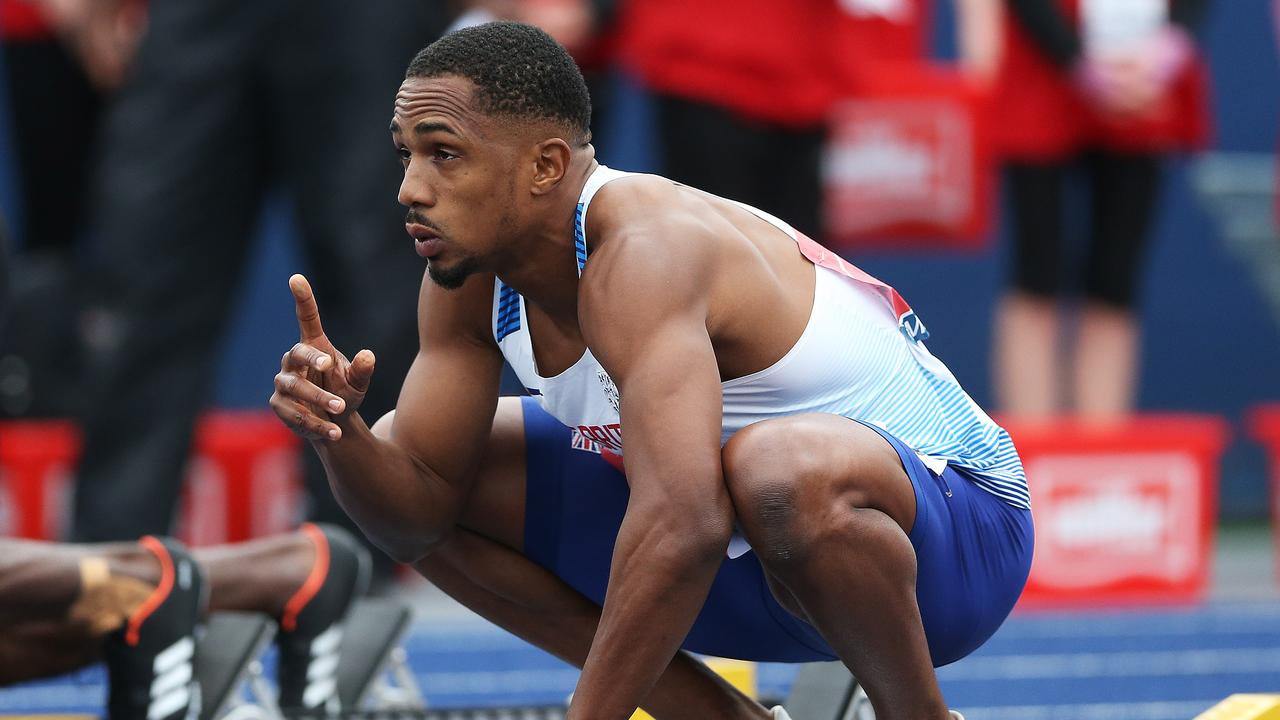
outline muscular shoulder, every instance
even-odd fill
[[[635,275],[636,281],[659,279],[648,275],[647,270],[675,282],[682,276],[706,272],[719,250],[719,237],[713,230],[714,212],[690,189],[658,176],[639,175],[613,181],[601,188],[593,200],[586,218],[586,231],[591,252],[588,269],[611,270],[591,274],[612,276],[614,268]],[[584,282],[590,283],[592,279],[584,275]]]
[[[579,289],[579,318],[589,345],[608,340],[611,335],[630,334],[635,342],[646,332],[677,316],[692,324],[703,324],[713,291],[720,242],[709,221],[708,208],[687,189],[658,177],[647,176],[615,180],[601,189],[593,201],[586,220],[590,254]]]
[[[612,181],[598,192],[588,211],[586,225],[590,255],[583,278],[583,291],[589,295],[605,291],[612,295],[662,291],[666,293],[677,292],[686,287],[705,286],[717,252],[718,239],[707,221],[705,205],[690,194],[690,190],[665,179],[654,176],[637,176]]]

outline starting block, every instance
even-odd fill
[[[346,621],[337,675],[339,697],[344,711],[341,717],[396,718],[419,718],[425,716],[425,704],[407,664],[400,643],[409,626],[411,613],[406,605],[385,601],[360,601],[351,610]],[[196,654],[195,669],[203,700],[199,720],[279,720],[286,716],[278,706],[274,685],[265,677],[260,658],[276,635],[276,623],[271,619],[261,614],[225,612],[212,615]],[[328,717],[308,713],[297,717]]]
[[[1280,695],[1258,694],[1236,694],[1230,696],[1216,706],[1197,716],[1194,720],[1280,720]]]
[[[362,600],[353,607],[347,618],[337,676],[341,705],[345,708],[360,708],[368,705],[378,710],[423,708],[425,704],[400,642],[409,629],[411,614],[409,608],[401,603],[386,601]]]
[[[795,720],[845,720],[849,718],[858,718],[857,710],[859,690],[857,682],[841,662],[810,662],[801,666],[783,705]]]
[[[275,703],[275,696],[267,684],[258,658],[274,638],[277,625],[269,618],[259,614],[231,612],[220,612],[211,616],[196,654],[195,670],[201,689],[202,702],[199,720],[213,720],[220,717],[242,719],[279,717],[280,713]],[[255,703],[246,703],[238,690],[247,682]]]

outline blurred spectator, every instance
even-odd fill
[[[771,0],[631,0],[620,11],[620,52],[623,62],[655,94],[664,173],[671,178],[762,209],[784,219],[806,234],[819,237],[822,230],[821,161],[830,107],[839,94],[857,90],[857,76],[883,61],[921,60],[926,56],[929,0],[841,0],[837,2],[775,2]],[[994,20],[982,20],[981,9],[995,7],[992,0],[959,0],[963,51],[974,53],[964,63],[979,71],[992,44]]]
[[[1197,58],[1192,34],[1203,14],[1205,0],[1136,1],[1106,0],[1007,0],[1008,14],[996,102],[1012,216],[1013,262],[1011,285],[999,308],[996,324],[995,382],[1001,408],[1012,415],[1036,420],[1065,412],[1096,420],[1116,419],[1131,411],[1136,394],[1139,341],[1138,322],[1133,309],[1166,154],[1201,146],[1208,136],[1208,123],[1204,71]],[[1069,174],[1080,171],[1088,181],[1091,193],[1089,253],[1083,268],[1083,301],[1074,317],[1075,343],[1061,342],[1067,322],[1058,301],[1076,284],[1064,257],[1064,194]]]
[[[208,399],[214,367],[266,192],[283,182],[295,207],[305,259],[331,335],[352,346],[373,348],[388,379],[404,375],[416,349],[415,300],[423,269],[404,233],[396,194],[401,172],[386,133],[394,96],[408,59],[440,33],[447,22],[442,3],[396,0],[374,3],[280,0],[228,4],[217,0],[151,3],[146,29],[118,98],[105,120],[102,172],[96,184],[99,231],[91,318],[84,450],[75,494],[74,535],[80,542],[117,540],[168,532],[191,443],[194,419]],[[314,453],[306,452],[311,517],[348,523],[329,491]],[[370,388],[370,413],[376,416],[392,408],[399,388],[386,380]]]
[[[7,224],[4,214],[0,212],[0,337],[3,336],[8,315],[10,311],[10,267],[11,263]]]
[[[72,414],[78,406],[80,361],[78,322],[81,298],[76,275],[78,261],[77,246],[89,224],[83,200],[87,193],[103,96],[117,84],[140,28],[142,8],[136,3],[101,3],[88,0],[0,0],[0,63],[12,121],[15,167],[22,203],[16,235],[18,239],[12,324],[0,340],[0,415],[45,417]],[[80,201],[78,212],[68,213],[68,201]]]
[[[581,70],[591,95],[593,143],[597,150],[597,158],[602,157],[600,130],[607,125],[607,114],[612,92],[611,70],[614,46],[613,29],[618,0],[471,0],[465,13],[456,20],[452,29],[498,20],[521,22],[539,27],[568,50]]]

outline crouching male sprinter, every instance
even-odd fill
[[[394,412],[370,429],[356,412],[373,374],[374,355],[363,349],[349,360],[326,338],[309,284],[299,275],[290,279],[303,338],[284,357],[270,405],[286,424],[315,444],[342,505],[374,542],[488,619],[583,669],[568,713],[575,720],[624,719],[641,705],[659,719],[780,718],[720,682],[681,650],[761,661],[842,660],[860,681],[881,720],[951,718],[932,669],[970,654],[997,629],[1019,596],[1029,569],[1033,539],[1025,478],[1013,445],[923,344],[925,328],[899,294],[764,212],[654,176],[623,173],[596,163],[588,129],[590,103],[580,72],[562,48],[534,27],[497,22],[464,30],[431,44],[413,59],[395,101],[392,137],[405,169],[399,200],[409,208],[406,226],[427,266],[419,307],[421,347]],[[532,397],[497,398],[504,356]],[[625,448],[625,476],[607,460]]]

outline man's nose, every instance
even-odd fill
[[[399,203],[407,207],[418,205],[429,207],[433,206],[435,202],[435,197],[429,183],[421,172],[415,172],[415,165],[411,162],[405,173],[400,186],[398,196]]]

